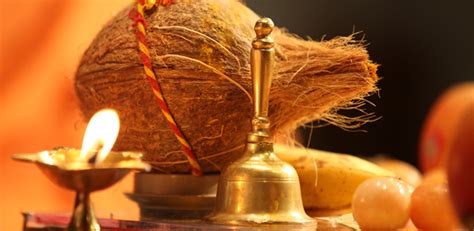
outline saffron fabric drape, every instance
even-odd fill
[[[82,54],[101,27],[117,12],[134,1],[128,0],[0,0],[0,202],[0,230],[20,230],[22,219],[20,212],[24,211],[53,212],[70,212],[73,205],[73,193],[59,188],[48,181],[34,165],[15,162],[10,158],[13,153],[35,152],[52,148],[56,146],[68,146],[80,148],[85,125],[78,108],[73,89],[74,73]],[[132,182],[130,176],[126,180],[110,189],[93,196],[96,209],[100,214],[107,214],[113,211],[116,218],[123,211],[128,212],[127,216],[138,213],[135,205],[123,196],[123,191],[131,191]]]

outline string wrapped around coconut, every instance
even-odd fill
[[[174,4],[165,8],[161,7],[145,16],[148,23],[147,38],[155,72],[170,111],[191,145],[205,173],[216,172],[243,153],[246,136],[249,130],[252,105],[249,54],[254,33],[253,26],[259,17],[238,0],[179,0]],[[113,18],[97,36],[85,53],[76,74],[75,85],[81,108],[86,118],[90,118],[97,110],[108,107],[118,110],[121,118],[121,131],[114,150],[139,150],[145,153],[144,159],[153,165],[155,171],[171,173],[189,173],[191,168],[182,152],[180,145],[159,109],[143,71],[141,60],[138,54],[133,24],[127,17],[129,7]],[[273,34],[276,44],[276,68],[271,93],[270,104],[271,130],[282,140],[292,143],[291,134],[301,124],[318,119],[341,126],[356,126],[367,121],[367,114],[352,119],[334,113],[341,108],[360,108],[364,97],[376,90],[376,65],[371,62],[364,47],[350,37],[343,37],[323,42],[305,41],[277,28]]]

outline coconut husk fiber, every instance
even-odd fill
[[[250,130],[250,119],[252,114],[250,65],[249,60],[251,41],[255,36],[253,28],[259,16],[237,0],[179,0],[169,7],[161,7],[145,15],[148,23],[147,37],[153,61],[153,67],[171,112],[190,143],[205,173],[215,172],[235,160],[243,153],[247,134]],[[356,126],[366,121],[367,114],[352,118],[338,115],[337,110],[343,108],[354,108],[362,111],[363,98],[376,90],[375,84],[377,80],[376,67],[370,60],[364,47],[350,36],[319,42],[303,40],[277,27],[272,34],[276,43],[276,68],[272,86],[269,110],[272,132],[285,141],[292,142],[291,134],[300,125],[313,120],[321,120],[344,127]],[[82,111],[87,119],[100,109],[107,107],[117,109],[121,120],[121,131],[114,150],[137,150],[145,153],[144,159],[153,165],[154,171],[169,173],[190,173],[190,167],[179,144],[168,125],[156,102],[150,86],[144,74],[141,60],[138,53],[133,24],[127,15],[132,5],[115,16],[97,36],[85,53],[79,65],[75,79],[75,87]]]

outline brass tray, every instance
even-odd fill
[[[149,194],[127,193],[125,195],[139,205],[140,211],[140,218],[143,220],[168,219],[174,220],[179,219],[198,219],[207,215],[211,212],[215,204],[215,195],[163,195]]]

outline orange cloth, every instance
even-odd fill
[[[133,0],[83,0],[79,1],[61,0],[0,0],[0,152],[0,230],[19,230],[22,222],[21,211],[70,212],[73,205],[73,193],[59,188],[48,181],[34,165],[15,162],[10,159],[13,153],[35,152],[59,146],[68,146],[80,148],[85,125],[78,108],[73,89],[73,77],[78,63],[84,51],[100,29],[113,15],[127,4],[131,4]],[[114,212],[115,217],[124,211],[137,214],[137,207],[123,196],[123,192],[130,191],[132,182],[130,177],[108,190],[97,193],[92,197],[99,215]]]

